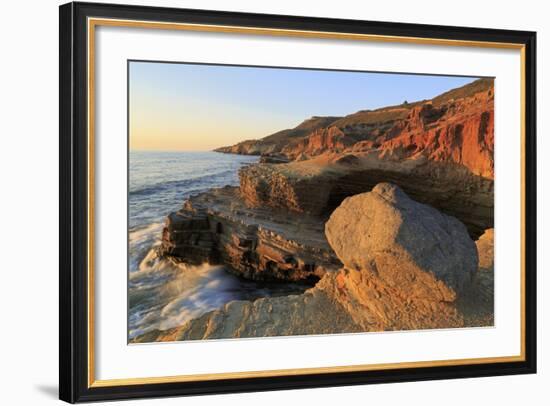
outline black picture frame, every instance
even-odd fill
[[[535,373],[536,367],[536,38],[536,32],[364,21],[166,8],[73,2],[60,6],[60,30],[59,39],[60,61],[60,103],[59,107],[60,145],[59,177],[60,185],[60,251],[59,288],[60,334],[59,351],[60,355],[59,396],[63,401],[75,402],[185,395],[227,393],[428,380]],[[301,375],[213,380],[209,381],[138,384],[131,385],[90,387],[88,379],[88,281],[86,277],[88,258],[88,233],[87,212],[89,201],[87,189],[87,128],[88,120],[87,97],[87,21],[88,17],[94,17],[265,28],[397,36],[421,38],[520,44],[524,47],[525,69],[524,143],[525,151],[524,183],[525,275],[524,308],[525,357],[522,361],[445,366],[406,368],[357,372],[318,373]]]

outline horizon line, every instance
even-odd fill
[[[129,153],[130,152],[219,152],[212,149],[146,149],[142,148],[136,149],[128,148]]]

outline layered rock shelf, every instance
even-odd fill
[[[223,264],[232,272],[245,278],[256,280],[302,281],[313,284],[328,270],[336,269],[340,266],[340,262],[326,241],[323,228],[324,221],[318,217],[261,207],[253,208],[247,207],[241,197],[238,188],[227,186],[191,197],[180,211],[172,213],[167,217],[162,238],[162,244],[159,250],[160,255],[193,264]]]

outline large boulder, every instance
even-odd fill
[[[349,269],[373,273],[386,284],[410,296],[419,297],[429,297],[445,301],[454,301],[457,295],[470,286],[472,278],[477,269],[478,260],[476,246],[469,236],[465,226],[455,218],[446,215],[429,206],[413,201],[397,186],[387,183],[380,183],[370,192],[349,197],[333,212],[325,227],[327,239],[341,261]]]

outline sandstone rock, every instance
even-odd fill
[[[232,146],[222,147],[214,149],[215,152],[228,153],[246,155],[260,155],[263,153],[272,152],[273,146],[271,145],[267,145],[257,140],[246,140]]]
[[[225,338],[265,337],[291,335],[348,333],[401,330],[463,327],[464,320],[454,303],[425,298],[410,296],[387,285],[374,275],[368,272],[343,269],[336,273],[327,273],[316,286],[299,295],[259,299],[253,302],[243,301],[234,301],[227,304],[221,309],[210,312],[179,327],[164,331],[155,331],[142,338],[137,338],[134,342],[191,340]]]
[[[474,275],[471,286],[457,302],[457,307],[463,316],[465,325],[474,327],[481,326],[490,326],[494,325],[494,250],[493,246],[494,242],[494,229],[491,228],[486,230],[480,238],[476,242],[479,260],[477,272]]]
[[[461,88],[454,89],[431,100],[356,112],[345,117],[312,118],[294,129],[282,131],[257,141],[247,141],[219,151],[252,154],[262,153],[294,160],[276,168],[268,163],[278,163],[269,158],[262,159],[263,164],[250,166],[240,172],[241,195],[249,207],[268,206],[317,215],[329,214],[348,196],[370,191],[376,184],[385,181],[395,183],[413,198],[458,218],[465,223],[472,237],[477,238],[484,230],[493,226],[494,186],[494,85],[491,79],[480,79]]]
[[[295,142],[299,142],[300,140],[316,130],[328,127],[333,122],[341,117],[324,117],[314,116],[304,121],[294,128],[282,130],[263,138],[260,140],[247,140],[231,146],[221,147],[214,150],[218,152],[250,155],[273,154],[280,154],[284,148]]]
[[[331,126],[332,127],[317,129],[306,137],[283,148],[281,152],[285,155],[294,159],[299,156],[314,156],[319,155],[328,151],[335,152],[341,152],[352,145],[357,141],[352,137],[347,136],[344,132],[337,127]]]
[[[429,206],[415,202],[396,186],[388,183],[380,183],[371,192],[349,197],[333,212],[325,227],[328,241],[346,268],[371,272],[387,285],[417,297],[430,297],[443,301],[452,301],[456,299],[456,293],[462,292],[468,287],[477,268],[478,259],[475,244],[470,238],[464,225],[456,219],[441,213]]]
[[[358,157],[352,154],[346,154],[336,160],[336,163],[341,165],[350,166],[356,166],[360,165],[360,161]]]
[[[470,170],[472,174],[490,179],[494,178],[494,113],[493,96],[491,91],[485,91],[464,99],[447,103],[435,108],[430,101],[412,109],[407,119],[397,123],[391,131],[391,135],[377,138],[382,156],[396,155],[401,159],[406,159],[420,153],[432,161],[439,162],[450,162],[462,165]],[[351,148],[355,151],[365,150],[361,145],[355,145]]]
[[[425,156],[403,159],[396,159],[389,156],[381,158],[377,152],[358,152],[352,153],[325,155],[303,161],[276,165],[262,164],[249,166],[240,170],[240,190],[242,198],[249,207],[263,207],[267,206],[316,215],[330,214],[346,197],[370,191],[379,182],[390,182],[399,186],[414,199],[432,206],[459,219],[466,224],[471,235],[476,238],[486,229],[493,226],[493,207],[494,203],[493,180],[474,175],[466,167],[453,163],[429,161]]]
[[[159,255],[192,264],[223,264],[232,272],[247,279],[264,280],[299,281],[314,284],[327,270],[336,270],[341,264],[328,244],[324,234],[323,219],[307,215],[274,210],[270,207],[249,208],[242,201],[237,188],[228,186],[193,196],[188,199],[181,210],[168,216],[163,231],[162,243],[159,249]]]
[[[488,229],[476,242],[479,259],[479,267],[474,279],[475,287],[480,298],[485,302],[492,305],[494,300],[494,229]]]
[[[261,207],[268,206],[273,208],[286,209],[296,212],[314,215],[322,215],[329,198],[331,190],[331,182],[336,179],[328,172],[321,175],[307,176],[295,176],[286,170],[290,167],[284,164],[278,165],[258,164],[260,165],[251,165],[239,171],[240,185],[240,192],[241,196],[248,207]]]
[[[377,151],[381,158],[407,159],[422,154],[431,161],[454,163],[464,166],[474,175],[490,179],[494,177],[493,147],[494,143],[494,88],[493,81],[489,79],[480,79],[461,88],[454,89],[431,100],[387,107],[375,110],[360,111],[341,118],[333,117],[315,117],[306,121],[294,129],[285,130],[256,141],[247,141],[228,147],[219,148],[217,151],[244,154],[258,154],[263,153],[282,154],[293,160],[302,160],[327,153],[342,152],[364,152]]]
[[[262,154],[259,160],[259,163],[270,163],[272,164],[287,163],[289,162],[289,158],[285,155],[281,154]]]
[[[204,315],[198,319],[191,321],[179,328],[164,333],[156,340],[163,341],[250,337],[260,337],[315,334],[325,334],[347,332],[361,332],[361,327],[357,325],[345,309],[323,291],[319,289],[312,289],[304,294],[281,297],[259,299],[253,302],[241,301],[230,302],[224,308]]]

